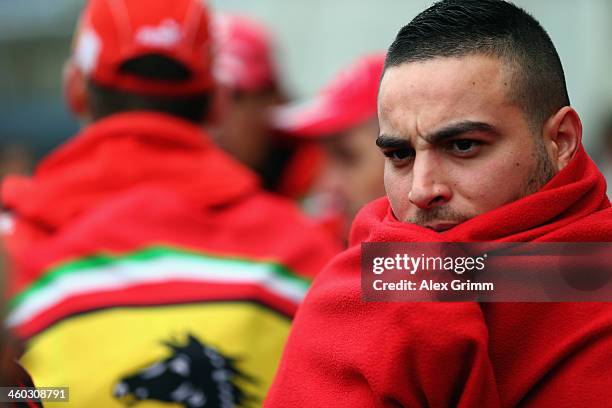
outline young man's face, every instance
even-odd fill
[[[541,136],[532,134],[522,110],[508,101],[508,91],[513,85],[507,66],[496,58],[481,56],[467,56],[459,58],[437,58],[421,62],[407,63],[387,69],[382,80],[379,95],[380,136],[377,142],[385,156],[385,186],[394,214],[400,221],[413,223],[439,231],[444,231],[475,216],[499,207],[536,191],[548,181],[556,171],[541,140]]]

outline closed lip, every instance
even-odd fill
[[[449,222],[441,222],[439,223],[434,223],[425,225],[426,228],[433,230],[437,232],[443,232],[449,230],[459,224],[455,223]]]

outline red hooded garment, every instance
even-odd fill
[[[28,342],[22,363],[38,385],[71,387],[70,402],[76,406],[125,406],[120,398],[136,395],[127,378],[148,364],[163,361],[181,351],[213,348],[224,356],[227,372],[237,372],[221,381],[219,376],[203,379],[205,386],[224,386],[224,398],[262,400],[275,372],[291,320],[312,279],[340,247],[305,217],[288,201],[262,192],[254,175],[218,150],[197,126],[163,114],[139,112],[114,115],[92,125],[45,160],[31,179],[11,178],[3,185],[3,204],[12,214],[12,227],[5,238],[10,261],[13,286],[8,321],[17,335]],[[171,396],[154,394],[160,388],[146,383],[135,399],[163,400]],[[94,369],[95,375],[82,375]]]
[[[354,223],[350,248],[334,259],[316,279],[296,318],[275,380],[265,404],[267,408],[294,407],[437,407],[612,407],[612,303],[407,303],[366,303],[361,300],[360,271],[360,242],[612,242],[612,215],[603,177],[581,147],[574,160],[537,193],[474,218],[448,231],[440,233],[395,220],[386,198],[375,201],[362,210]]]

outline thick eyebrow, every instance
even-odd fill
[[[404,138],[386,135],[379,135],[376,140],[376,144],[380,149],[395,148],[410,148],[411,144],[408,140],[404,139]]]
[[[448,139],[456,137],[465,133],[477,131],[481,132],[485,132],[495,136],[499,135],[499,133],[493,125],[483,122],[471,121],[463,121],[451,124],[430,134],[422,136],[424,140],[431,144],[439,144]],[[383,134],[376,139],[376,145],[381,149],[404,148],[411,148],[412,146],[409,140],[401,137],[385,135]]]
[[[423,137],[429,144],[438,144],[446,140],[460,135],[466,133],[475,131],[484,132],[494,135],[499,135],[499,133],[495,127],[485,122],[467,121],[463,121],[454,123]],[[410,142],[406,139],[401,137],[385,135],[380,135],[376,140],[376,144],[380,149],[395,148],[411,148],[412,146]]]
[[[462,122],[454,123],[423,137],[429,144],[438,144],[446,140],[460,135],[466,133],[475,131],[484,132],[494,135],[498,135],[499,133],[495,127],[485,122],[463,121]]]

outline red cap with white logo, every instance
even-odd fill
[[[376,117],[377,113],[377,97],[380,79],[382,75],[385,56],[383,52],[362,57],[341,72],[311,100],[304,103],[291,104],[275,109],[272,114],[272,122],[274,127],[286,133],[298,136],[315,138],[329,136],[342,132]]]
[[[182,95],[198,93],[212,89],[213,83],[211,68],[211,47],[208,12],[202,0],[89,0],[80,20],[75,37],[73,53],[73,60],[86,76],[102,85],[121,90],[145,94]],[[136,58],[154,54],[161,55],[177,62],[184,66],[188,72],[184,81],[167,81],[136,76],[121,69],[125,63]]]

